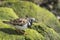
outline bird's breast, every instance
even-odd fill
[[[26,24],[22,26],[20,26],[16,25],[15,28],[20,30],[24,30],[27,29],[27,24]]]

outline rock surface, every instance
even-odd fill
[[[40,7],[39,6],[34,4],[31,2],[23,1],[19,1],[21,2],[5,2],[2,4],[0,4],[1,8],[0,6],[0,39],[3,40],[60,40],[60,36],[59,38],[60,34],[59,36],[60,30],[60,24],[56,17],[54,17],[56,16],[52,14],[52,13],[45,9]],[[14,27],[10,25],[6,24],[5,24],[1,21],[6,20],[15,19],[19,17],[25,17],[27,14],[28,16],[36,18],[36,19],[38,23],[34,23],[31,28],[30,30],[29,28],[24,31],[27,33],[27,35],[21,35],[16,32]]]

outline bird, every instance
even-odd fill
[[[35,21],[35,18],[31,18],[25,17],[27,18],[18,18],[13,20],[7,21],[3,21],[3,23],[9,24],[14,26],[17,32],[23,34],[24,34],[26,29],[31,27],[33,22]]]

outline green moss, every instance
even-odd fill
[[[15,29],[14,30],[12,26],[9,26],[9,25],[4,24],[1,22],[0,26],[2,26],[2,27],[0,27],[0,40],[3,40],[4,39],[4,40],[45,40],[45,38],[35,30],[32,29],[27,29],[27,30],[25,30],[25,32],[27,35],[21,35],[16,32]],[[3,26],[2,26],[3,25]]]
[[[36,18],[38,22],[43,22],[48,26],[52,28],[58,32],[60,31],[60,25],[58,24],[60,24],[56,17],[54,17],[56,16],[52,14],[52,13],[45,9],[40,7],[39,6],[32,3],[32,2],[21,1],[19,2],[9,2],[12,4],[9,6],[7,1],[4,5],[5,7],[9,7],[13,8],[16,13],[19,17],[25,17],[27,15],[31,17],[32,17]]]
[[[4,1],[11,2],[16,2],[21,0],[2,0]]]
[[[27,35],[24,36],[26,36],[26,40],[45,40],[45,38],[40,34],[36,31],[32,29],[27,29],[26,31]]]
[[[46,40],[60,40],[60,38],[58,33],[60,33],[60,24],[56,17],[52,13],[47,10],[43,8],[42,8],[37,5],[33,4],[32,2],[20,1],[20,2],[6,2],[2,4],[0,6],[2,6],[2,8],[0,8],[0,18],[1,20],[10,20],[11,19],[19,18],[17,16],[19,16],[19,17],[25,17],[27,14],[28,16],[36,18],[37,21],[39,22],[35,24],[34,23],[32,27],[33,29],[28,29],[28,30],[26,30],[27,35],[18,35],[15,31],[15,29],[12,28],[12,26],[5,24],[1,22],[0,25],[1,28],[0,29],[1,30],[0,33],[1,35],[0,36],[1,36],[1,39],[3,38],[3,39],[9,40],[10,39],[11,40],[12,39],[12,40],[20,40],[21,39],[21,40],[45,40],[46,39]],[[2,31],[2,30],[5,30],[5,31]],[[5,10],[7,10],[6,12]],[[13,10],[15,11],[13,12]],[[5,31],[7,31],[7,33]],[[9,33],[11,33],[10,35]],[[5,38],[4,36],[6,36]],[[9,8],[6,8],[9,7]],[[11,8],[13,8],[11,9]],[[3,16],[1,17],[1,16]],[[38,24],[38,23],[40,23]],[[6,29],[6,28],[8,28]],[[39,31],[37,32],[37,31]],[[12,9],[13,9],[13,10]],[[3,13],[3,14],[2,14]],[[7,30],[8,30],[8,31]],[[39,32],[39,33],[38,32]],[[36,38],[37,38],[37,39]]]
[[[5,7],[0,7],[0,20],[7,20],[14,19],[18,18],[18,17],[13,10],[13,9]]]
[[[59,34],[51,28],[48,27],[48,26],[41,22],[42,23],[39,23],[33,24],[32,28],[36,30],[43,35],[46,39],[47,40],[60,40]]]

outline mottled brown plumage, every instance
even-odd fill
[[[20,18],[16,19],[8,21],[3,21],[3,23],[9,24],[13,25],[16,29],[17,32],[19,33],[19,32],[23,34],[25,29],[27,29],[29,25],[30,26],[31,26],[33,21],[36,19],[33,18]]]

